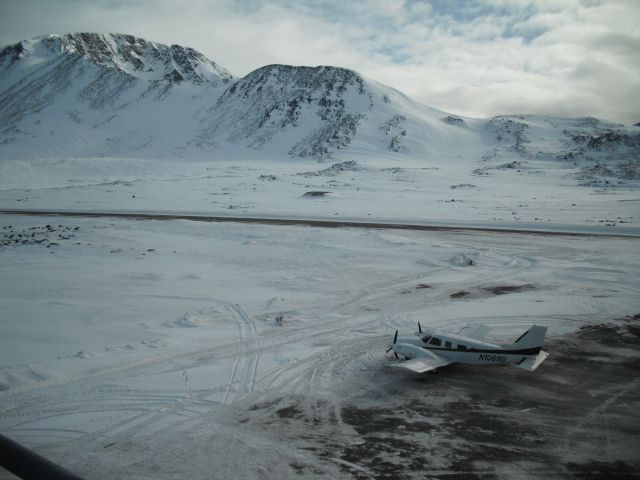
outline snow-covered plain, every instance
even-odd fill
[[[2,284],[0,431],[88,478],[245,478],[411,476],[483,475],[537,478],[541,471],[560,476],[601,463],[624,472],[637,466],[638,435],[631,425],[637,425],[638,358],[637,335],[640,247],[637,239],[500,234],[392,231],[163,221],[5,216],[0,217]],[[509,367],[449,367],[436,377],[408,375],[386,367],[394,358],[383,353],[396,328],[413,331],[416,323],[455,331],[467,323],[482,322],[493,327],[493,340],[510,342],[532,323],[548,326],[550,359],[533,374]],[[601,329],[620,339],[613,349],[598,343]],[[596,337],[586,346],[587,333]]]
[[[528,166],[493,170],[482,176],[472,171],[480,166],[478,160],[461,158],[449,161],[416,159],[402,161],[349,154],[342,160],[321,163],[301,160],[175,161],[112,158],[0,161],[0,209],[44,209],[147,212],[178,212],[209,215],[284,216],[424,223],[437,222],[539,228],[550,226],[585,227],[597,232],[623,233],[640,229],[638,181],[626,181],[619,185],[585,185],[576,178],[577,171],[548,161],[528,162]],[[309,192],[327,192],[321,198],[304,196]]]

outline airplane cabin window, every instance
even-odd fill
[[[461,350],[465,350],[468,348],[465,345],[459,344],[457,345],[457,349]]]
[[[433,337],[430,342],[431,345],[440,346],[441,344],[441,340],[439,338],[435,337]]]
[[[450,341],[446,341],[445,344],[445,348],[450,348],[452,347],[452,343]]]
[[[431,337],[432,336],[428,335],[424,337],[423,336],[422,341],[426,344],[427,344],[431,338]]]

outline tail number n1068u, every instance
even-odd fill
[[[480,354],[479,356],[479,360],[482,360],[496,362],[506,362],[506,356],[502,355],[488,354]]]

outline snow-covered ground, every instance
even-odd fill
[[[460,474],[538,478],[541,471],[558,476],[604,465],[623,473],[637,467],[638,381],[637,315],[640,311],[640,245],[635,238],[574,237],[502,234],[393,231],[162,221],[4,216],[0,217],[1,312],[0,351],[0,431],[88,478],[245,478],[410,476]],[[532,323],[548,326],[549,359],[534,374],[511,368],[449,367],[436,377],[409,375],[386,367],[394,358],[383,353],[396,328],[413,331],[417,322],[454,331],[478,321],[492,326],[496,342],[510,342]],[[153,208],[152,187],[134,183],[91,187],[113,191],[114,203],[140,200]],[[51,190],[53,202],[82,196],[83,188]],[[278,180],[255,184],[277,191]],[[203,174],[192,179],[202,190],[207,183]],[[255,176],[283,171],[256,169]],[[183,190],[196,199],[205,191]]]
[[[473,171],[481,165],[473,156],[434,161],[419,159],[397,162],[387,157],[370,157],[351,154],[349,160],[325,162],[294,160],[247,160],[198,162],[111,158],[20,160],[0,162],[0,209],[43,209],[158,212],[188,212],[198,214],[260,215],[358,219],[383,221],[476,223],[509,226],[581,226],[604,230],[613,225],[620,231],[640,228],[640,203],[637,181],[627,181],[614,184],[584,185],[576,176],[578,171],[555,162],[531,160],[519,168],[490,169],[481,176]],[[304,196],[309,192],[327,192],[321,197]]]

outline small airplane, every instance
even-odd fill
[[[478,324],[465,326],[456,334],[448,334],[436,332],[423,332],[419,321],[418,330],[413,336],[398,338],[398,329],[395,334],[394,339],[387,352],[393,351],[397,360],[401,355],[406,359],[390,366],[407,369],[419,373],[429,372],[435,373],[436,369],[454,363],[480,365],[513,364],[518,367],[532,372],[548,357],[548,353],[541,350],[543,345],[547,327],[533,325],[512,344],[505,346],[499,346],[481,341],[491,329],[487,325]]]

